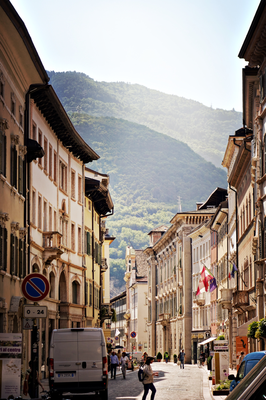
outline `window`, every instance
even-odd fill
[[[58,153],[54,152],[54,182],[57,182],[57,154]]]
[[[90,283],[89,286],[89,306],[92,306],[92,298],[93,290],[92,283]]]
[[[41,229],[42,227],[42,198],[40,194],[38,197],[38,228]]]
[[[71,250],[74,251],[75,251],[75,224],[73,223],[71,223]]]
[[[10,271],[11,275],[17,275],[18,271],[17,267],[18,263],[18,237],[11,233],[10,238]]]
[[[22,128],[23,124],[23,111],[22,106],[19,106],[19,124]]]
[[[80,227],[78,227],[78,253],[82,253],[82,231]]]
[[[0,226],[0,270],[7,270],[7,229],[4,227]]]
[[[42,133],[40,129],[38,132],[38,142],[42,148]],[[42,158],[39,158],[38,161],[39,166],[42,166]]]
[[[59,184],[61,189],[66,192],[67,190],[67,167],[60,159],[59,166]]]
[[[23,157],[18,157],[18,192],[23,195],[24,193],[24,162],[22,158]]]
[[[14,186],[16,189],[17,187],[17,154],[16,145],[12,144],[14,145],[11,145],[11,186]]]
[[[34,122],[32,125],[32,139],[36,141],[37,139],[37,132],[36,134],[37,130],[36,125]]]
[[[24,278],[26,275],[26,257],[25,244],[24,240],[20,239],[19,240],[19,276],[20,278]]]
[[[75,171],[72,170],[71,173],[71,195],[72,199],[75,199],[75,181],[76,179],[75,174],[76,176]]]
[[[0,130],[0,174],[1,174],[6,177],[6,137],[4,133],[4,131]]]
[[[49,144],[49,176],[52,180],[52,170],[53,172],[52,168],[53,164],[52,166],[53,162],[53,150],[51,144]]]
[[[44,154],[45,152],[44,157],[44,171],[47,172],[48,154],[48,144],[47,139],[48,138],[44,137]]]
[[[49,205],[49,231],[52,231],[52,206]]]
[[[75,281],[73,281],[72,284],[72,303],[74,304],[78,304],[78,283]]]
[[[57,231],[57,214],[55,210],[54,213],[54,231]]]
[[[44,201],[43,210],[43,231],[46,232],[48,230],[47,227],[48,229],[47,224],[47,201]]]
[[[78,202],[81,203],[82,203],[82,177],[80,176],[78,176]]]
[[[32,192],[32,222],[36,227],[36,193],[34,189]]]
[[[16,104],[15,97],[14,93],[11,93],[11,113],[15,118],[15,110],[16,112],[15,107]]]
[[[91,255],[91,236],[90,232],[86,231],[85,232],[85,243],[83,244],[85,244],[84,248],[85,246],[84,252],[89,255]]]

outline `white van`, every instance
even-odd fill
[[[108,400],[108,369],[105,339],[101,328],[69,328],[54,330],[52,333],[50,345],[49,370],[49,384],[52,398],[61,398],[63,394],[68,392],[73,393],[82,393],[95,392],[100,394],[102,400]]]

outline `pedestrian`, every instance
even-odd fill
[[[153,372],[151,365],[155,359],[152,357],[147,356],[146,358],[146,362],[143,369],[144,371],[144,378],[143,382],[144,386],[144,393],[142,399],[143,400],[145,400],[150,389],[152,393],[151,396],[151,400],[153,400],[155,396],[156,390],[156,389],[153,383],[154,378],[152,377],[157,376],[158,376],[158,372]]]
[[[40,381],[39,376],[37,369],[35,372],[35,386],[34,384],[34,380],[32,367],[33,367],[32,361],[30,361],[29,364],[29,368],[26,372],[25,382],[24,383],[23,394],[25,395],[29,394],[30,398],[38,398],[38,386],[39,384],[42,388],[43,391],[45,389]]]
[[[183,348],[179,355],[180,367],[181,368],[185,369],[184,368],[185,358],[185,353]]]
[[[122,358],[121,352],[119,349],[117,354],[118,360],[118,365],[121,365],[121,356]]]
[[[118,358],[115,352],[116,351],[113,351],[110,357],[111,361],[111,380],[114,376],[114,379],[116,379],[116,370],[119,363]]]
[[[126,378],[126,372],[128,365],[128,357],[127,357],[125,352],[123,352],[121,357],[120,361],[123,377],[125,380]]]
[[[142,358],[145,364],[146,359],[148,355],[147,352],[144,352],[142,356]]]
[[[110,359],[111,355],[111,350],[108,350],[107,358],[108,360],[108,372],[112,371],[111,370],[111,357]]]
[[[238,361],[237,370],[237,372],[239,368],[245,356],[245,355],[244,351],[241,351]]]

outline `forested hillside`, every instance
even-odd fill
[[[170,95],[135,84],[130,84],[122,82],[111,83],[95,81],[83,73],[71,72],[48,72],[52,83],[67,112],[81,112],[96,116],[106,116],[120,118],[144,125],[156,131],[167,135],[186,143],[197,153],[220,168],[228,136],[242,126],[242,114],[233,110],[229,111],[207,107],[198,102],[174,95]]]
[[[233,111],[214,110],[194,101],[168,95],[137,85],[130,85],[122,82],[114,83],[96,82],[84,74],[73,72],[59,73],[49,72],[51,82],[77,130],[84,139],[101,157],[98,161],[88,165],[88,167],[110,175],[110,190],[115,208],[114,216],[108,218],[107,224],[111,234],[116,237],[111,249],[111,295],[117,294],[124,289],[125,249],[128,244],[137,249],[145,248],[148,244],[148,232],[153,228],[163,224],[167,224],[178,210],[178,198],[181,198],[182,210],[194,210],[198,201],[204,201],[217,186],[226,187],[226,172],[203,159],[213,160],[219,167],[226,146],[228,135],[241,126],[241,114]]]

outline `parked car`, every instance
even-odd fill
[[[266,400],[266,357],[264,356],[249,372],[240,382],[237,386],[226,398],[226,400]]]
[[[108,400],[108,371],[106,345],[104,335],[102,329],[98,328],[68,328],[66,329],[57,329],[52,332],[50,347],[49,366],[49,383],[52,399],[61,399],[63,394],[67,392],[74,393],[85,393],[94,392],[99,393],[102,400]]]
[[[266,354],[266,351],[259,351],[257,352],[253,352],[246,355],[243,360],[240,366],[237,374],[236,377],[233,375],[229,375],[228,379],[232,381],[230,385],[230,393],[238,384],[248,373]]]

